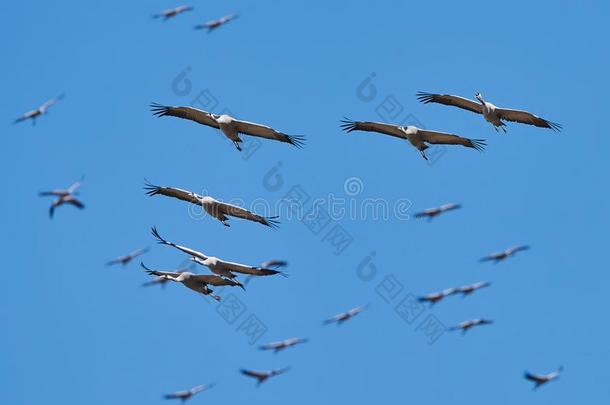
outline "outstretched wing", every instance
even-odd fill
[[[486,144],[484,140],[475,140],[467,138],[452,134],[421,129],[418,132],[422,137],[425,142],[432,144],[437,144],[460,145],[467,147],[474,148],[480,151],[483,151]]]
[[[141,261],[140,265],[142,268],[146,270],[147,274],[165,278],[176,278],[180,276],[181,272],[170,272],[155,270],[149,268],[142,262]]]
[[[181,106],[167,106],[156,103],[151,103],[150,106],[154,115],[158,117],[171,116],[194,121],[198,123],[218,129],[219,126],[211,113],[191,107]]]
[[[82,202],[74,197],[68,197],[63,199],[64,203],[69,204],[76,207],[80,209],[83,209],[85,206]]]
[[[477,113],[482,115],[482,105],[473,100],[457,96],[445,94],[435,94],[423,92],[419,92],[415,95],[419,101],[425,104],[432,103],[437,103],[445,105],[457,107]]]
[[[303,136],[288,135],[267,126],[246,121],[234,120],[233,122],[238,132],[249,135],[275,140],[282,142],[288,143],[300,148],[304,145],[305,139]]]
[[[241,285],[237,282],[215,275],[205,274],[207,275],[194,275],[190,277],[190,278],[199,282],[216,286],[237,286]]]
[[[506,253],[510,255],[521,251],[529,250],[531,248],[527,245],[519,245],[521,246],[517,246],[507,249]]]
[[[208,257],[201,252],[182,246],[176,244],[168,241],[162,238],[158,232],[155,226],[151,227],[151,232],[156,239],[157,239],[158,243],[170,246],[175,248],[191,256],[196,257],[202,260],[206,260]]]
[[[240,372],[244,375],[256,378],[262,378],[267,376],[267,373],[258,371],[249,370],[245,369],[241,369]]]
[[[543,128],[548,128],[558,132],[560,131],[562,127],[560,124],[549,121],[539,117],[529,112],[521,110],[508,109],[502,108],[496,108],[496,112],[501,119],[508,121],[521,123]]]
[[[232,272],[254,275],[259,276],[265,276],[279,274],[285,275],[283,272],[276,270],[262,268],[251,266],[241,264],[233,262],[229,262],[218,259],[218,264],[223,268]]]
[[[400,127],[396,125],[377,122],[361,121],[354,121],[346,118],[340,122],[342,122],[341,127],[343,130],[349,133],[353,131],[360,131],[375,132],[384,134],[396,137],[405,139],[406,135]]]
[[[217,202],[217,209],[223,214],[244,219],[251,221],[257,222],[270,227],[276,227],[279,225],[279,221],[276,220],[277,217],[264,217],[260,215],[256,214],[241,207],[221,202]]]
[[[146,181],[145,185],[144,190],[146,190],[146,194],[150,196],[161,195],[175,198],[197,205],[201,205],[201,200],[203,197],[195,193],[185,190],[177,188],[156,186]]]

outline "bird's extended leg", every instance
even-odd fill
[[[238,141],[233,141],[234,144],[238,151],[242,151],[242,150],[241,146],[240,146]]]
[[[426,155],[424,150],[421,150],[420,152],[422,156],[425,160],[428,160],[428,157]]]

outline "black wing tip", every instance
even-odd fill
[[[154,102],[151,102],[149,106],[151,111],[154,115],[158,117],[162,117],[169,114],[168,113],[170,107],[165,105]]]
[[[419,91],[421,92],[416,93],[416,97],[418,100],[419,101],[425,104],[427,104],[433,102],[434,102],[434,97],[435,95],[431,93],[423,92]]]
[[[279,228],[280,223],[282,222],[276,219],[280,217],[278,216],[275,216],[271,217],[264,217],[264,221],[263,224],[271,228],[275,229]]]
[[[485,140],[481,139],[471,139],[470,142],[471,140],[472,147],[481,152],[483,152],[485,149],[486,145],[487,145]]]
[[[148,196],[154,196],[158,194],[159,194],[160,187],[153,184],[148,181],[149,180],[143,179],[145,180],[145,184],[143,188]]]
[[[298,135],[286,135],[287,141],[287,142],[300,149],[304,147],[306,138],[304,136]]]
[[[167,244],[167,241],[161,237],[155,225],[151,227],[151,232],[154,238],[157,239],[158,243],[163,244]]]
[[[556,132],[561,132],[562,129],[562,125],[561,124],[549,121],[546,121],[547,125],[548,125],[547,128],[549,128]]]
[[[347,117],[345,117],[339,122],[343,123],[339,126],[348,133],[349,133],[357,129],[357,122]]]

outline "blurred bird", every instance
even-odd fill
[[[241,286],[238,282],[214,275],[200,275],[185,271],[180,273],[176,272],[169,272],[153,270],[148,268],[141,261],[141,266],[146,270],[147,274],[165,278],[171,281],[179,282],[188,288],[204,295],[208,295],[217,301],[220,301],[220,296],[213,294],[213,290],[209,288],[209,285],[218,286]]]
[[[292,347],[298,344],[306,343],[309,339],[299,338],[292,338],[284,340],[270,343],[260,346],[260,350],[272,350],[277,353],[287,348]]]
[[[205,385],[200,385],[192,388],[188,390],[179,391],[169,394],[164,395],[164,399],[179,399],[183,402],[189,399],[193,396],[208,389],[212,388],[215,384],[203,384]]]
[[[455,293],[459,293],[463,294],[464,297],[469,295],[476,291],[476,290],[487,287],[491,285],[491,282],[478,282],[473,284],[459,287],[455,288]]]
[[[244,375],[257,379],[257,386],[258,386],[270,378],[284,373],[288,371],[290,367],[284,367],[286,368],[277,369],[266,371],[257,371],[242,369],[239,371]]]
[[[14,124],[31,119],[32,121],[32,125],[35,125],[37,118],[45,114],[49,108],[64,98],[65,94],[63,93],[57,97],[49,100],[37,108],[33,110],[29,111],[25,113],[14,121]]]
[[[545,375],[533,374],[526,371],[524,374],[524,378],[530,381],[534,382],[534,390],[547,383],[554,380],[558,379],[560,375],[563,370],[562,366],[557,369],[557,370],[552,372]]]
[[[512,256],[518,252],[528,250],[530,247],[526,245],[521,245],[519,246],[515,246],[505,250],[501,252],[493,253],[481,259],[480,258],[480,262],[490,261],[494,261],[494,263],[498,263]]]
[[[423,211],[415,214],[415,218],[421,218],[426,217],[430,220],[439,215],[447,211],[453,210],[461,208],[460,204],[451,203],[447,204],[439,206],[441,207],[430,208]]]
[[[226,114],[218,115],[191,107],[167,106],[155,103],[150,104],[152,113],[157,117],[170,116],[176,117],[193,121],[203,125],[219,129],[228,139],[232,141],[238,151],[242,150],[240,144],[243,142],[239,135],[242,134],[265,138],[291,144],[299,148],[304,145],[305,138],[301,136],[288,135],[267,126],[250,122],[238,120]]]
[[[437,292],[429,294],[425,296],[419,297],[418,300],[420,302],[429,302],[431,306],[435,304],[440,301],[447,296],[454,294],[457,290],[454,288],[449,288],[439,292]]]
[[[165,21],[180,14],[184,12],[193,10],[195,8],[193,7],[188,5],[184,5],[175,8],[163,10],[161,13],[155,14],[154,13],[153,18],[163,18],[163,21]]]
[[[202,253],[192,249],[169,242],[161,237],[155,227],[152,227],[152,235],[157,239],[158,243],[173,247],[191,256],[193,261],[198,264],[208,267],[213,273],[232,280],[238,285],[243,288],[243,284],[236,280],[236,275],[232,273],[240,273],[261,276],[265,276],[279,274],[286,276],[283,272],[276,270],[255,267],[227,261],[214,257],[209,257]]]
[[[147,182],[144,188],[149,196],[161,195],[178,199],[201,207],[211,216],[215,218],[227,227],[229,227],[228,216],[236,217],[255,222],[274,228],[278,228],[279,222],[276,220],[277,216],[273,217],[263,217],[245,209],[237,206],[221,202],[209,196],[201,196],[192,192],[177,188],[156,186]]]
[[[485,319],[472,319],[474,320],[470,320],[462,322],[455,326],[448,328],[448,330],[461,330],[464,335],[467,331],[476,326],[492,324],[494,322],[493,321]]]
[[[331,318],[324,321],[324,325],[325,324],[337,323],[339,325],[357,315],[363,311],[367,307],[365,306],[361,306],[350,309],[346,312],[340,313],[335,315]]]
[[[208,21],[202,24],[197,25],[196,24],[195,29],[207,29],[208,34],[209,33],[223,25],[234,19],[238,18],[238,14],[231,14],[222,17],[218,19]]]
[[[143,249],[138,249],[129,253],[129,254],[122,256],[120,256],[117,258],[107,262],[106,264],[109,266],[121,263],[124,267],[125,266],[129,263],[135,258],[149,251],[149,248],[145,248]]]
[[[497,132],[500,127],[506,134],[505,123],[502,121],[508,121],[531,125],[538,127],[547,128],[557,131],[561,131],[562,125],[548,121],[526,111],[503,108],[499,108],[491,103],[485,101],[480,92],[475,94],[476,101],[457,96],[444,94],[435,94],[420,92],[416,96],[421,103],[437,103],[456,107],[474,112],[478,114],[482,114],[486,121],[491,123]]]
[[[260,268],[267,269],[275,269],[283,267],[285,267],[289,264],[285,261],[281,260],[269,260],[271,261],[267,261],[260,264]],[[244,279],[244,284],[246,287],[249,283],[255,276],[249,275]]]
[[[412,126],[405,127],[396,125],[377,122],[355,121],[345,118],[342,122],[341,126],[343,130],[349,133],[353,131],[364,131],[381,133],[406,140],[419,151],[424,159],[429,160],[424,151],[429,148],[428,144],[460,145],[466,147],[473,148],[482,152],[486,144],[484,140],[477,140],[465,138],[452,134],[422,129]]]
[[[78,194],[77,189],[81,186],[81,182],[79,181],[74,183],[67,189],[57,189],[49,191],[41,192],[38,194],[41,196],[55,196],[58,198],[53,201],[51,205],[49,211],[49,215],[52,219],[56,208],[62,205],[67,204],[74,206],[80,209],[84,209],[84,204],[74,196]]]

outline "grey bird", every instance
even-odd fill
[[[518,252],[528,250],[531,248],[526,245],[521,245],[512,247],[500,252],[493,253],[480,259],[480,262],[491,261],[498,263],[514,255]]]
[[[558,379],[563,369],[561,365],[557,370],[550,373],[541,375],[542,374],[536,374],[530,373],[526,371],[524,374],[524,378],[534,383],[533,389],[535,390],[541,386],[551,381]]]
[[[58,96],[54,98],[47,101],[37,108],[33,110],[29,111],[25,113],[14,121],[14,124],[28,120],[32,120],[32,125],[35,125],[37,118],[47,113],[47,110],[52,106],[57,103],[64,98],[65,94],[62,93]]]
[[[436,217],[445,212],[461,208],[461,204],[451,203],[448,204],[444,204],[439,207],[429,208],[421,212],[415,214],[415,218],[428,218],[429,221]]]
[[[81,182],[79,181],[74,183],[67,189],[56,189],[49,191],[40,192],[39,195],[42,196],[53,196],[57,197],[52,203],[49,209],[49,214],[50,218],[53,218],[55,210],[57,207],[68,204],[80,209],[82,209],[86,206],[75,196],[78,194],[77,189],[81,186]]]
[[[111,266],[111,265],[120,264],[123,266],[125,266],[131,262],[134,259],[148,252],[150,248],[144,248],[142,249],[138,249],[131,252],[129,254],[117,257],[117,258],[107,262],[106,265]]]
[[[239,17],[237,14],[230,14],[217,19],[211,20],[195,26],[195,29],[207,29],[208,34],[209,33],[227,23]]]
[[[360,306],[351,309],[345,312],[339,313],[328,319],[323,322],[325,324],[330,324],[335,323],[339,325],[348,320],[359,314],[365,310],[366,306]]]
[[[179,399],[183,402],[189,399],[193,396],[208,389],[212,388],[215,384],[204,384],[185,390],[178,391],[168,394],[164,395],[164,399]]]
[[[449,328],[447,329],[452,331],[457,330],[461,330],[464,335],[466,332],[474,327],[484,325],[488,325],[493,323],[493,321],[485,319],[479,318],[462,322],[455,326]]]
[[[185,12],[190,11],[194,9],[194,7],[187,5],[183,5],[173,8],[164,10],[161,12],[153,15],[153,18],[162,18],[164,22],[165,21],[176,16]]]
[[[257,381],[257,386],[258,386],[270,378],[277,376],[286,372],[291,368],[286,367],[285,368],[269,370],[270,371],[257,371],[245,369],[241,369],[240,371],[243,375],[255,378]]]
[[[273,350],[274,353],[277,353],[290,347],[296,346],[296,345],[308,342],[308,339],[302,338],[292,338],[279,341],[273,342],[259,346],[261,350]]]

